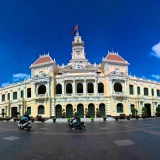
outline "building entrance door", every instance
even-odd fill
[[[62,106],[61,105],[57,105],[56,108],[56,118],[62,118]]]
[[[81,104],[80,103],[77,107],[77,111],[80,118],[84,118],[84,106]]]
[[[148,116],[151,117],[151,105],[149,104],[145,104],[146,109],[147,107]]]
[[[72,118],[73,116],[73,108],[71,104],[68,104],[66,107],[66,117]]]
[[[90,117],[95,117],[95,109],[94,104],[89,104],[88,109],[88,110]]]
[[[15,117],[17,117],[17,107],[12,107],[12,115],[11,113],[12,118]]]
[[[100,116],[102,117],[106,115],[105,112],[105,105],[104,104],[100,104],[99,106]]]

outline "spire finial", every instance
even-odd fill
[[[77,28],[76,36],[79,36],[79,33]]]

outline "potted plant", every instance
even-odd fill
[[[160,117],[160,107],[159,105],[156,109],[156,115],[155,113],[156,117]]]
[[[65,118],[66,114],[65,109],[63,109],[62,112],[62,118]]]
[[[115,120],[118,121],[118,116],[117,117],[116,115]]]
[[[139,117],[140,116],[136,115],[136,119],[139,119]]]
[[[127,120],[130,120],[130,116],[127,116]]]
[[[75,115],[76,109],[74,109],[73,112],[73,117]]]
[[[44,122],[44,118],[43,119],[42,117],[41,122]]]
[[[142,118],[145,119],[146,117],[147,116],[148,116],[147,108],[145,107],[143,107],[142,110]]]
[[[70,117],[68,117],[67,119],[68,123],[70,121]]]
[[[103,120],[106,121],[107,116],[103,116]]]
[[[91,122],[94,122],[94,117],[89,118],[91,119]]]
[[[96,117],[99,118],[100,116],[100,112],[98,108],[96,110]]]
[[[36,115],[37,121],[41,121],[42,117],[41,115],[37,115],[37,117]]]
[[[87,108],[85,108],[85,113],[84,113],[86,117],[86,118],[90,118],[89,113]]]
[[[3,111],[1,114],[4,119],[4,117],[5,113]]]
[[[132,112],[132,118],[135,118],[137,116],[138,110],[134,108],[133,108],[131,112]]]

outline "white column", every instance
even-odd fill
[[[51,116],[55,116],[55,106],[53,102],[51,105]]]
[[[76,88],[75,79],[73,79],[73,86],[72,84],[73,90],[73,94],[75,97],[76,93]]]
[[[137,86],[138,85],[134,84],[134,95],[137,96]]]
[[[125,90],[125,95],[127,95],[126,83],[126,80],[124,85],[126,86],[124,86]]]
[[[48,95],[50,98],[50,81],[48,81],[48,87],[47,85],[48,91]]]
[[[24,86],[23,96],[25,100],[26,98],[26,86]]]
[[[149,85],[148,90],[148,96],[151,96],[151,89]]]
[[[141,116],[141,109],[140,102],[138,102],[138,112]]]
[[[94,93],[97,97],[98,92],[97,87],[97,79],[95,79],[94,88]]]
[[[33,84],[33,97],[37,96],[36,95],[36,87],[34,82]]]
[[[64,96],[65,85],[64,84],[64,80],[62,80],[62,95]]]
[[[110,95],[112,95],[112,80],[110,78]]]
[[[154,97],[157,97],[157,91],[155,86],[154,89]]]
[[[6,115],[8,115],[7,110],[7,106],[5,106],[5,111]]]
[[[83,92],[86,97],[87,84],[86,86],[86,78],[85,76],[84,81]]]
[[[140,90],[140,95],[144,96],[144,89],[142,84],[141,83]]]
[[[18,88],[18,99],[20,99],[20,88]]]
[[[11,89],[10,92],[10,100],[13,100],[13,93]]]
[[[129,101],[128,104],[128,114],[131,114],[131,105]]]

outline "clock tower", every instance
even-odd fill
[[[78,59],[83,60],[87,59],[85,57],[84,47],[84,43],[81,38],[81,35],[80,37],[78,32],[76,32],[76,36],[74,37],[74,41],[72,43],[72,60],[76,59],[77,60]]]

